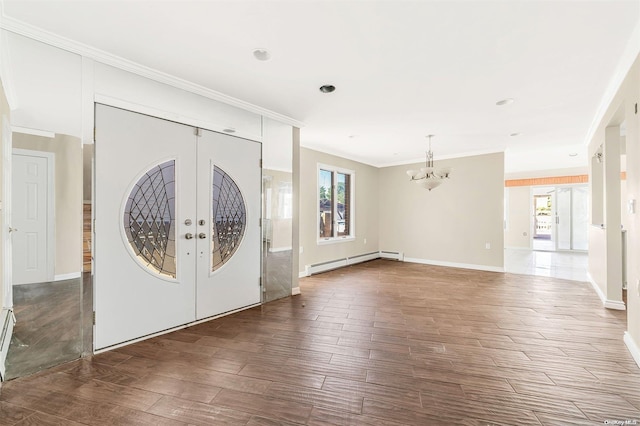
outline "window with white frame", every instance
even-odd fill
[[[340,241],[355,238],[353,206],[355,181],[355,172],[326,165],[318,165],[318,204],[319,208],[318,223],[318,242]]]

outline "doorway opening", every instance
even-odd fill
[[[588,251],[588,218],[589,194],[587,185],[563,185],[552,187],[540,187],[532,188],[532,239],[531,246],[533,250],[542,251],[554,251],[558,250],[575,251]]]
[[[552,192],[550,191],[547,193],[533,195],[533,217],[532,248],[535,250],[555,250],[555,245],[553,227],[553,201]]]
[[[12,133],[10,164],[6,169],[9,190],[11,238],[10,252],[11,292],[16,321],[6,359],[6,380],[24,376],[80,357],[91,352],[92,317],[91,277],[81,275],[81,211],[82,171],[81,167],[82,147],[80,139],[74,136],[21,129]]]

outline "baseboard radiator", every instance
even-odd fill
[[[307,265],[306,270],[306,275],[309,276],[320,273],[325,272],[347,266],[347,258],[342,258],[344,259],[340,259],[324,262],[318,263],[310,265]]]
[[[15,320],[12,309],[3,309],[0,313],[0,381],[4,381],[6,376],[6,360],[12,336]]]
[[[381,258],[388,259],[402,260],[403,256],[402,253],[394,252],[387,252],[377,251],[369,253],[347,257],[330,261],[307,265],[306,270],[306,275],[308,276],[360,263]]]
[[[382,251],[380,251],[380,258],[387,259],[402,261],[404,261],[404,256],[402,252]]]

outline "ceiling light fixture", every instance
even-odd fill
[[[256,48],[258,49],[254,49],[253,54],[256,59],[260,61],[266,61],[270,59],[271,55],[269,51],[263,48]]]
[[[508,105],[514,103],[514,99],[512,98],[507,98],[496,102],[496,105],[499,106]]]
[[[335,86],[331,85],[323,85],[318,89],[323,93],[331,93],[335,91]]]
[[[569,156],[571,157],[575,157],[579,154],[575,152],[571,153],[569,153]]]
[[[511,132],[510,137],[516,137],[521,135],[521,133],[517,132],[513,133],[512,134]]]
[[[426,162],[425,167],[423,167],[419,170],[409,170],[405,173],[411,178],[411,181],[420,185],[424,188],[430,191],[440,185],[444,179],[448,179],[453,169],[449,167],[437,169],[434,166],[433,153],[431,149],[431,138],[435,135],[428,135],[429,143],[429,149],[426,153]]]

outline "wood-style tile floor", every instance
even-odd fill
[[[302,424],[315,425],[601,425],[615,421],[640,421],[640,371],[622,343],[626,313],[605,310],[589,284],[541,277],[462,270],[379,260],[301,280],[302,294],[163,336],[70,363],[27,377],[4,383],[0,389],[0,424],[177,425],[181,424],[284,425]]]

